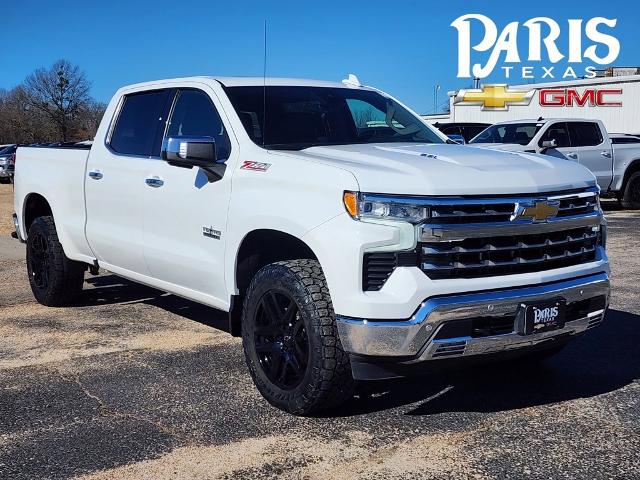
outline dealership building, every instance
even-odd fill
[[[576,79],[552,82],[509,86],[507,91],[529,91],[530,101],[528,105],[516,104],[508,104],[502,109],[484,109],[480,101],[475,104],[455,103],[469,90],[448,92],[450,112],[423,116],[429,123],[485,123],[490,124],[510,120],[548,118],[585,118],[602,120],[609,132],[640,134],[640,75],[602,76],[589,79]]]

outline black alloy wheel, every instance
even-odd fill
[[[47,239],[42,232],[35,232],[32,239],[28,244],[29,252],[28,258],[29,260],[29,271],[33,284],[39,289],[47,289],[49,282],[49,277],[50,263],[49,258],[50,254],[50,250]]]
[[[339,337],[329,290],[320,264],[315,259],[296,259],[276,262],[264,266],[253,276],[245,295],[241,320],[243,347],[248,368],[255,385],[266,400],[273,405],[295,415],[307,415],[339,405],[352,397],[354,384],[348,353],[343,350]]]
[[[269,290],[261,298],[255,311],[254,345],[260,366],[267,377],[272,383],[284,390],[291,390],[300,384],[304,376],[309,360],[309,343],[307,333],[300,315],[300,310],[291,296],[283,291]]]

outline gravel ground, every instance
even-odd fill
[[[0,184],[0,236],[5,236],[10,234],[14,229],[11,215],[14,211],[13,204],[13,185],[9,184]]]
[[[240,342],[224,332],[226,317],[222,313],[152,289],[132,284],[107,273],[88,278],[81,304],[73,309],[41,307],[32,300],[22,258],[0,252],[0,479],[81,478],[89,479],[248,478],[512,478],[517,479],[640,478],[640,354],[640,214],[612,210],[609,214],[613,289],[612,305],[604,325],[575,341],[550,361],[538,366],[496,365],[374,386],[372,395],[355,398],[345,406],[315,418],[297,418],[270,407],[254,389],[245,367]],[[12,210],[0,202],[0,216]],[[2,184],[0,201],[9,198]]]

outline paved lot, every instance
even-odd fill
[[[81,304],[74,309],[41,307],[32,300],[21,256],[7,249],[6,232],[0,243],[0,479],[68,478],[78,476],[91,479],[238,478],[548,478],[640,478],[640,420],[640,214],[614,211],[610,212],[610,252],[613,263],[613,305],[604,325],[569,345],[561,354],[539,367],[499,365],[375,386],[373,392],[319,418],[296,418],[271,408],[256,392],[245,369],[240,342],[224,333],[225,317],[219,312],[148,288],[131,284],[109,274],[88,278]]]

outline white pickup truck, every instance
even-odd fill
[[[109,104],[91,148],[19,148],[15,180],[15,220],[17,236],[27,243],[27,269],[34,296],[42,305],[71,305],[81,292],[85,272],[102,268],[124,277],[229,312],[229,331],[242,337],[248,368],[258,389],[270,403],[295,414],[308,414],[340,403],[352,396],[355,380],[391,378],[420,372],[426,364],[451,364],[450,359],[501,358],[519,354],[537,358],[556,352],[569,340],[602,322],[609,298],[608,258],[605,252],[606,228],[594,175],[579,164],[533,154],[492,151],[453,144],[393,97],[352,80],[342,83],[270,78],[194,77],[132,85],[118,91]]]
[[[595,175],[602,192],[616,196],[625,208],[640,209],[640,138],[632,135],[616,134],[609,135],[603,123],[598,120],[568,118],[546,119],[540,118],[536,120],[524,120],[501,122],[488,127],[469,142],[470,145],[510,151],[520,151],[534,153],[543,153],[579,163],[592,171]]]

